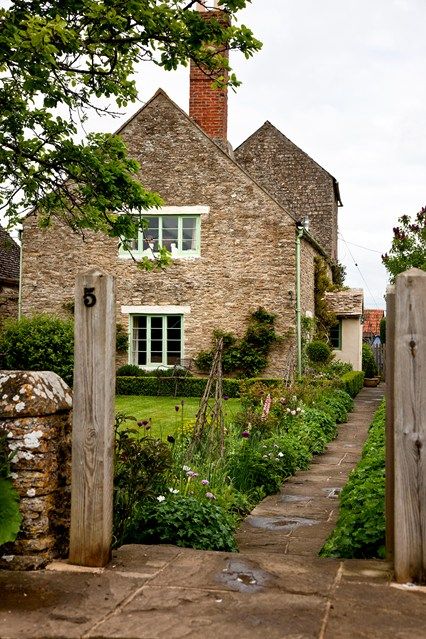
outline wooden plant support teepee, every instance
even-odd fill
[[[194,448],[204,442],[219,447],[221,457],[224,451],[224,442],[225,428],[223,411],[222,366],[223,344],[223,338],[219,338],[217,342],[211,369],[196,417],[193,439]],[[210,404],[213,399],[213,405]]]

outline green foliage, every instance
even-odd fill
[[[366,378],[372,378],[377,376],[378,371],[376,363],[372,349],[370,345],[366,343],[363,343],[362,348],[362,369],[364,372]]]
[[[116,328],[116,351],[119,353],[123,353],[127,352],[128,348],[128,333],[121,323],[117,323]]]
[[[351,558],[356,557],[361,558],[378,557],[383,558],[385,554],[385,524],[384,509],[385,487],[385,408],[384,401],[375,416],[369,430],[369,435],[364,447],[361,460],[350,476],[348,482],[342,491],[340,501],[340,512],[336,527],[321,551],[322,556]]]
[[[261,487],[266,495],[272,494],[278,492],[284,478],[281,472],[281,465],[278,457],[275,454],[270,456],[257,445],[252,445],[249,440],[242,440],[240,448],[228,459],[228,470],[229,476],[234,487],[240,492],[249,493],[254,489]]]
[[[0,546],[5,543],[12,541],[14,541],[19,531],[22,518],[19,509],[19,497],[10,480],[0,477]]]
[[[346,422],[348,413],[353,407],[353,401],[351,396],[343,390],[334,389],[333,391],[321,395],[320,401],[316,403],[316,407],[330,414],[335,422],[339,424]]]
[[[382,256],[382,261],[390,276],[390,281],[394,282],[397,275],[410,268],[415,267],[426,271],[426,207],[423,207],[415,216],[413,222],[408,215],[401,216],[398,220],[399,226],[393,228],[393,238],[391,248],[389,252]]]
[[[236,551],[237,547],[234,538],[235,518],[221,507],[206,498],[202,501],[188,495],[168,495],[164,501],[152,500],[144,500],[139,504],[136,515],[125,539],[125,543],[155,543],[170,544],[198,549],[225,551]]]
[[[5,543],[14,541],[18,533],[22,519],[19,508],[19,496],[17,492],[14,488],[9,478],[10,474],[10,464],[11,454],[8,448],[7,441],[7,431],[0,427],[0,546]]]
[[[322,258],[315,257],[314,264],[314,296],[316,327],[316,335],[319,340],[327,340],[329,333],[331,327],[336,324],[336,315],[330,311],[327,304],[325,294],[328,291],[337,290],[328,277],[326,264]]]
[[[70,385],[72,385],[73,379],[74,345],[74,329],[72,320],[64,320],[53,315],[41,314],[28,318],[22,318],[18,320],[12,320],[5,322],[0,338],[0,351],[3,355],[3,365],[6,370],[25,370],[52,371],[56,373]]]
[[[307,344],[306,348],[306,352],[308,357],[311,362],[325,364],[329,362],[332,356],[332,350],[328,343],[321,340],[314,340]]]
[[[364,380],[364,371],[350,371],[345,373],[341,377],[341,382],[345,391],[353,398],[359,393],[363,386]]]
[[[130,364],[125,364],[117,369],[116,375],[120,377],[142,377],[146,376],[146,372],[142,369],[136,365]]]
[[[131,417],[119,413],[116,417],[116,438],[115,461],[114,494],[114,535],[116,545],[121,545],[128,529],[134,519],[136,506],[143,498],[154,495],[165,488],[166,482],[166,476],[172,465],[172,458],[170,447],[160,440],[147,435],[143,422],[137,422]],[[122,424],[132,419],[135,423],[132,427],[123,427]],[[146,421],[146,426],[150,422]]]
[[[380,321],[380,340],[382,344],[386,344],[386,317],[383,317]]]
[[[268,355],[273,344],[279,340],[274,328],[275,315],[270,313],[260,306],[258,309],[250,314],[248,326],[242,338],[238,339],[231,333],[227,333],[220,331],[214,331],[213,341],[215,345],[218,338],[222,338],[224,346],[222,364],[223,370],[226,374],[235,372],[241,377],[254,377],[267,367]],[[213,360],[214,348],[209,351],[201,351],[194,360],[199,371],[207,372],[210,370]]]
[[[334,438],[337,432],[336,423],[328,412],[310,407],[306,407],[303,415],[294,420],[289,429],[288,432],[297,438],[299,442],[303,445],[313,454],[318,454],[323,452],[328,442]]]
[[[346,267],[338,262],[333,262],[331,265],[332,276],[332,280],[333,284],[336,288],[340,289],[344,288],[344,284],[346,275]]]
[[[207,382],[207,378],[185,377],[159,377],[147,376],[145,377],[117,377],[116,384],[116,391],[117,395],[177,396],[184,397],[202,397]],[[229,397],[239,397],[240,387],[239,381],[234,379],[223,379],[223,393]]]
[[[135,0],[124,7],[121,0],[88,0],[80,4],[69,0],[39,2],[35,0],[20,2],[12,1],[0,9],[0,102],[2,106],[0,120],[0,204],[11,221],[37,205],[43,225],[48,225],[53,217],[61,218],[75,230],[89,228],[127,239],[134,236],[135,226],[144,227],[141,219],[134,220],[134,210],[139,212],[161,205],[161,197],[146,190],[135,178],[140,165],[128,156],[124,142],[118,135],[90,134],[85,141],[79,143],[79,126],[92,111],[100,115],[113,110],[115,102],[120,108],[137,99],[135,77],[137,65],[142,61],[149,61],[168,70],[187,65],[190,59],[203,68],[220,87],[230,66],[223,54],[212,55],[212,48],[222,52],[224,48],[241,51],[247,58],[262,47],[247,27],[233,25],[232,20],[249,0],[221,0],[218,12],[209,21],[192,8],[194,3],[183,0]],[[234,74],[229,72],[226,82],[235,88],[239,83]]]

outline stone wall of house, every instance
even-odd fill
[[[0,283],[0,327],[6,319],[17,319],[18,315],[18,300],[19,296],[18,291],[18,285],[4,284]]]
[[[335,181],[332,176],[270,123],[267,122],[235,150],[235,159],[288,210],[297,220],[309,215],[310,219],[310,231],[330,258],[337,260],[337,202],[335,190]]]
[[[42,311],[65,313],[64,304],[72,300],[74,293],[74,279],[77,273],[94,267],[116,276],[117,290],[117,319],[125,326],[129,318],[121,313],[121,305],[188,305],[192,310],[185,318],[185,357],[193,357],[202,349],[209,348],[212,332],[216,328],[243,334],[249,313],[260,305],[277,314],[277,332],[284,333],[294,325],[294,303],[289,296],[289,291],[295,292],[295,235],[294,222],[279,205],[193,123],[163,93],[159,94],[122,129],[121,133],[132,153],[141,164],[140,179],[145,186],[160,193],[166,205],[209,205],[210,211],[201,218],[201,257],[190,260],[178,259],[163,272],[149,273],[139,270],[133,262],[118,257],[118,241],[99,234],[85,233],[85,240],[58,226],[46,231],[39,230],[35,216],[26,218],[23,236],[23,313]],[[270,359],[270,368],[264,373],[279,375],[283,369],[288,345],[284,343],[277,346]]]
[[[1,546],[0,568],[17,569],[34,569],[42,567],[53,558],[67,555],[70,509],[71,447],[71,392],[62,379],[52,372],[0,371],[0,429],[7,433],[7,446],[13,454],[11,465],[13,483],[19,494],[22,519],[21,530],[15,542]]]
[[[317,252],[313,247],[306,239],[302,238],[301,245],[301,307],[302,315],[314,316],[315,308],[314,292],[315,278],[315,267],[314,260]]]

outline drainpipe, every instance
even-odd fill
[[[303,236],[304,230],[304,226],[302,222],[297,222],[296,225],[296,297],[296,335],[297,375],[299,379],[302,374],[302,346],[301,323],[301,239]]]
[[[296,222],[296,301],[296,342],[297,364],[297,375],[299,379],[302,375],[302,342],[301,319],[301,240],[305,232],[309,231],[309,217],[305,216],[304,218]]]
[[[22,242],[23,234],[23,230],[22,228],[18,230],[18,236],[20,243],[20,251],[19,274],[19,279],[18,302],[18,320],[21,319],[22,311],[22,289],[23,257],[23,246]]]

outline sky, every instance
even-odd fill
[[[423,34],[426,23],[426,0],[253,0],[249,7],[238,14],[240,23],[246,24],[263,43],[263,50],[248,61],[240,54],[231,54],[231,65],[243,85],[229,96],[229,140],[235,148],[266,120],[270,121],[338,180],[344,206],[339,211],[339,259],[347,268],[347,286],[364,288],[365,308],[385,308],[384,296],[388,278],[379,256],[390,248],[393,227],[401,214],[415,214],[426,202],[425,185],[426,179],[426,39]],[[137,78],[140,100],[145,103],[160,86],[184,109],[188,109],[188,69],[166,72],[146,62],[140,67]],[[130,105],[122,117],[115,120],[94,118],[86,124],[86,130],[114,130],[137,109],[139,105]]]

